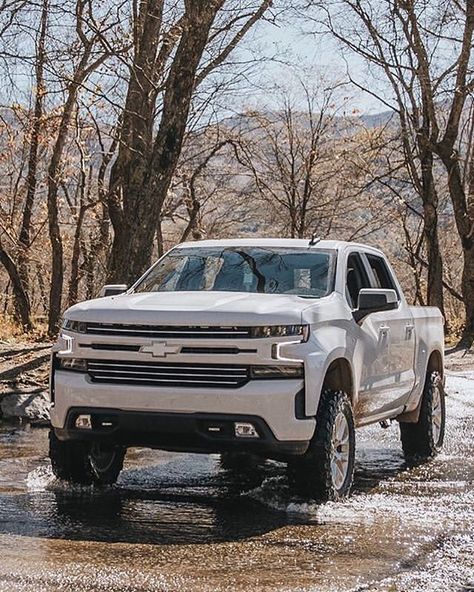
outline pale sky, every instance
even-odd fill
[[[335,41],[328,36],[321,38],[303,34],[297,26],[278,27],[264,22],[256,32],[257,40],[261,43],[265,53],[269,55],[278,50],[284,53],[288,51],[291,55],[290,60],[295,64],[301,64],[303,74],[309,77],[320,73],[335,80],[345,79],[346,68],[350,67],[352,77],[361,82],[369,80],[371,88],[374,82],[363,61],[356,56],[349,56],[344,59]],[[354,108],[359,110],[363,113],[371,114],[386,111],[387,107],[368,94],[348,86],[347,92],[353,99]],[[269,77],[277,79],[286,76],[289,68],[275,64],[266,67]]]

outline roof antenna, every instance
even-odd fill
[[[318,235],[317,237],[317,233],[313,233],[311,238],[309,242],[309,246],[313,246],[320,242],[321,240],[321,239]]]

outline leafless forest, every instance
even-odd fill
[[[131,283],[162,252],[181,240],[248,235],[308,237],[315,232],[324,237],[363,241],[382,247],[389,254],[412,302],[437,305],[445,312],[447,331],[470,346],[474,332],[474,65],[473,55],[474,7],[473,0],[105,0],[97,3],[90,0],[0,0],[0,337],[33,331],[55,335],[64,309],[79,300],[95,296],[105,281]],[[275,32],[290,27],[308,44],[337,47],[339,68],[301,63],[291,53],[261,51],[260,45]],[[352,105],[355,92],[379,100],[381,114],[368,116]]]

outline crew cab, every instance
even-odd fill
[[[361,244],[313,239],[209,240],[179,244],[162,257],[132,286],[106,286],[104,297],[80,303],[66,310],[63,326],[52,353],[50,458],[54,472],[60,478],[79,483],[111,484],[118,478],[127,448],[139,446],[176,451],[257,455],[287,462],[289,479],[299,494],[320,499],[338,499],[349,494],[354,473],[355,427],[398,420],[406,460],[434,456],[443,443],[445,420],[443,380],[443,319],[437,308],[409,306],[390,264],[380,250]]]

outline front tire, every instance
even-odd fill
[[[426,460],[435,456],[440,450],[444,441],[446,415],[445,404],[445,395],[440,374],[436,372],[427,373],[422,399],[419,418],[416,423],[408,423],[400,422],[400,431],[402,446],[405,458],[409,463]]]
[[[301,495],[322,501],[337,501],[349,495],[353,480],[355,456],[355,424],[351,405],[347,394],[341,391],[335,391],[327,390],[322,394],[316,418],[316,430],[307,452],[303,456],[288,463],[288,474],[290,483],[296,490]]]
[[[81,485],[90,485],[93,479],[88,461],[87,448],[84,442],[68,441],[64,442],[58,439],[53,430],[49,432],[49,455],[52,468],[54,474],[58,479]]]
[[[122,468],[126,450],[120,447],[94,443],[90,444],[78,441],[60,441],[52,429],[49,435],[49,455],[53,472],[57,478],[74,484],[85,485],[95,484],[99,486],[110,485],[116,482]]]

